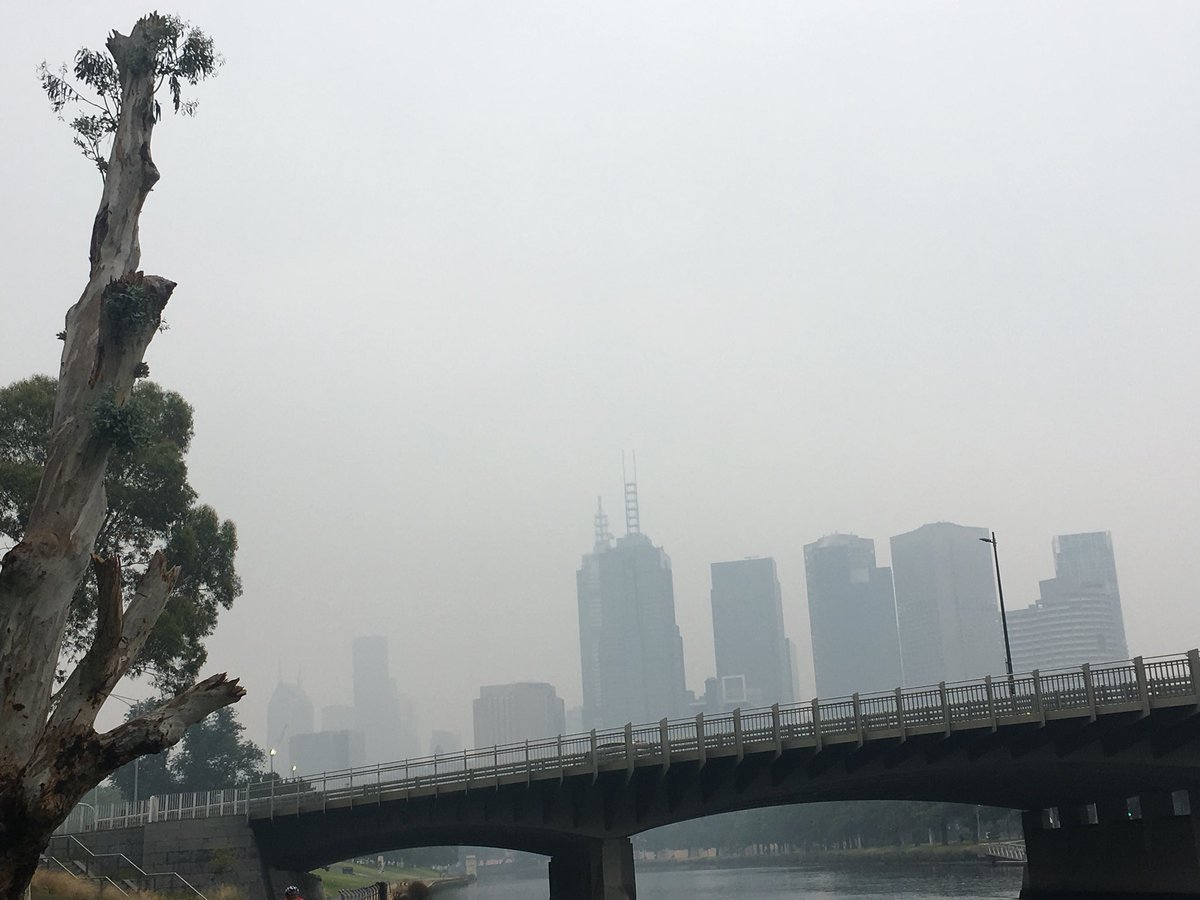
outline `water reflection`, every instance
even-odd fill
[[[765,897],[780,900],[875,900],[881,897],[896,897],[905,900],[1015,900],[1020,890],[1021,867],[994,868],[967,865],[922,868],[886,867],[846,870],[799,868],[686,869],[682,868],[639,870],[638,876],[638,900],[728,900]],[[499,876],[485,877],[484,881],[455,893],[460,900],[546,900],[549,886],[543,878],[518,878]]]

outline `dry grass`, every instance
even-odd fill
[[[38,869],[32,880],[32,900],[127,900],[125,896],[110,883],[100,880],[75,877],[64,871]],[[246,900],[241,893],[231,886],[222,886],[204,893],[208,900]],[[168,895],[146,891],[128,892],[128,900],[172,900]]]
[[[38,870],[33,876],[32,885],[32,900],[92,900],[99,897],[100,891],[93,883],[61,871]]]

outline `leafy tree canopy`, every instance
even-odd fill
[[[82,48],[76,53],[73,73],[64,65],[53,71],[44,61],[38,69],[42,87],[59,118],[68,105],[81,107],[81,111],[70,123],[74,136],[74,142],[84,156],[95,164],[103,177],[107,169],[107,142],[116,130],[121,111],[123,88],[117,65],[109,51]],[[197,101],[182,99],[183,84],[195,85],[214,74],[224,61],[215,51],[212,39],[177,16],[161,16],[160,26],[154,32],[160,44],[147,54],[146,66],[154,66],[155,93],[165,84],[169,90],[174,111],[188,116],[195,115]],[[161,118],[161,105],[155,99],[154,116],[156,121]]]
[[[177,748],[142,758],[136,766],[137,798],[142,801],[151,796],[167,793],[218,790],[233,787],[262,775],[265,754],[257,745],[243,737],[244,727],[238,720],[232,708],[226,707],[187,729],[182,742]],[[130,763],[113,774],[112,781],[128,801],[134,798],[135,765]],[[132,719],[153,709],[164,701],[160,698],[135,704],[127,713],[126,720]]]
[[[131,672],[149,674],[157,689],[173,691],[193,682],[207,659],[203,641],[214,630],[220,608],[228,609],[243,590],[235,566],[237,539],[234,523],[221,519],[213,508],[199,503],[189,482],[185,459],[193,433],[193,409],[181,396],[150,382],[137,383],[125,408],[134,440],[112,451],[105,484],[109,507],[95,546],[100,556],[120,555],[127,583],[133,584],[151,555],[160,548],[183,571],[166,607]],[[42,473],[55,400],[56,381],[48,376],[34,376],[0,389],[0,535],[14,543],[19,540]],[[95,625],[96,599],[94,586],[89,580],[77,589],[63,646],[68,659],[78,658],[91,644]]]

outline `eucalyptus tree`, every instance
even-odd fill
[[[112,451],[137,440],[137,424],[127,407],[136,376],[145,375],[144,353],[158,330],[175,282],[140,271],[139,217],[146,198],[160,177],[151,155],[151,135],[163,112],[158,92],[165,89],[176,112],[191,113],[195,104],[182,98],[183,88],[214,74],[220,62],[209,36],[176,18],[152,13],[139,20],[128,35],[112,32],[103,51],[82,50],[76,57],[73,75],[42,68],[42,84],[55,111],[81,109],[71,123],[76,143],[100,171],[104,187],[90,238],[88,282],[67,313],[50,435],[39,483],[19,540],[0,561],[0,897],[16,899],[23,892],[52,833],[89,789],[128,761],[175,745],[188,727],[244,695],[237,681],[221,673],[190,685],[153,710],[101,734],[94,728],[96,716],[114,687],[141,656],[181,574],[162,550],[155,550],[131,588],[126,588],[120,556],[93,554],[109,508],[104,481]],[[56,679],[75,593],[91,567],[96,583],[95,621],[87,649]]]

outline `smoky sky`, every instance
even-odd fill
[[[1197,426],[1200,193],[1200,7],[1190,3],[915,3],[519,2],[195,3],[175,10],[212,34],[227,62],[216,79],[190,91],[201,102],[195,120],[165,116],[153,149],[163,176],[142,217],[143,268],[180,282],[147,358],[155,381],[182,393],[197,409],[190,475],[202,498],[238,524],[244,593],[210,642],[210,670],[237,673],[250,690],[239,711],[255,739],[265,741],[265,706],[278,674],[300,679],[317,706],[349,701],[351,637],[387,633],[399,688],[416,700],[422,733],[448,727],[470,740],[470,701],[482,684],[545,679],[573,706],[581,699],[574,571],[590,547],[597,494],[621,534],[621,451],[637,449],[643,530],[670,553],[690,688],[714,672],[707,565],[752,554],[777,558],[788,631],[808,659],[802,545],[836,530],[873,538],[883,565],[889,536],[941,519],[997,531],[1008,603],[1025,606],[1052,571],[1050,540],[1057,532],[1112,531],[1131,651],[1148,655],[1182,651],[1200,642]],[[39,93],[34,69],[132,25],[142,5],[72,1],[6,5],[0,40],[3,382],[57,369],[61,318],[86,281],[88,236],[101,185]]]

